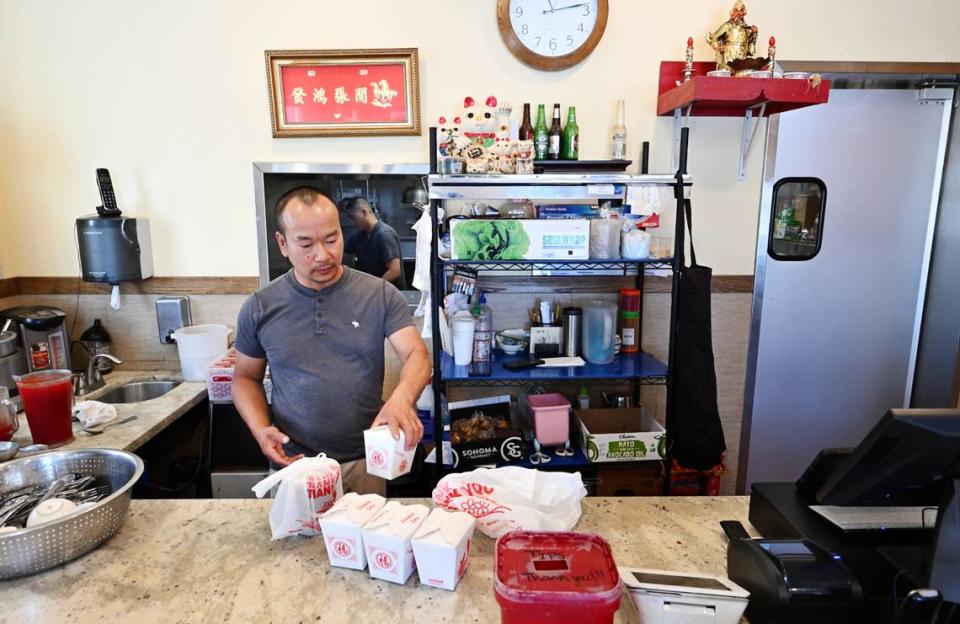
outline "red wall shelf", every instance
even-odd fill
[[[694,62],[695,75],[690,81],[677,86],[676,81],[681,79],[685,63],[677,61],[662,61],[660,67],[658,105],[658,116],[671,116],[675,110],[692,106],[689,114],[693,116],[732,116],[743,117],[747,109],[765,105],[764,116],[813,105],[826,103],[829,99],[830,81],[824,79],[816,89],[806,80],[791,80],[779,78],[752,78],[710,77],[705,74],[715,68],[715,62]]]

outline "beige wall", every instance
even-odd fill
[[[93,171],[98,165],[111,168],[121,206],[130,213],[152,218],[157,275],[255,275],[257,266],[251,163],[257,160],[336,162],[425,162],[427,136],[377,139],[271,139],[262,50],[270,48],[420,47],[423,117],[428,122],[455,110],[464,95],[494,95],[514,103],[557,101],[578,106],[584,158],[605,157],[607,132],[616,98],[627,98],[630,152],[637,155],[640,140],[653,139],[653,170],[668,170],[670,120],[654,118],[659,60],[681,58],[686,36],[695,35],[698,59],[709,58],[702,34],[724,20],[730,0],[667,2],[612,0],[607,32],[593,55],[574,69],[550,74],[525,68],[507,52],[496,29],[493,0],[359,0],[352,2],[293,0],[282,2],[168,0],[163,2],[104,0],[79,6],[52,0],[0,0],[0,221],[0,263],[9,275],[77,275],[71,221],[98,203]],[[929,0],[906,4],[889,0],[804,1],[750,1],[750,21],[759,25],[761,40],[776,34],[780,58],[830,60],[960,61],[960,4],[954,0]],[[691,170],[696,177],[698,250],[718,273],[739,274],[752,272],[761,149],[753,150],[749,183],[735,181],[735,156],[740,127],[736,120],[694,119]]]

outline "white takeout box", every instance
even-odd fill
[[[363,570],[367,564],[363,542],[362,527],[379,512],[386,502],[384,497],[374,494],[360,495],[352,492],[346,494],[329,510],[320,517],[320,524],[329,560],[331,565],[359,570]]]
[[[367,473],[390,480],[409,472],[412,466],[416,448],[405,451],[405,437],[403,431],[399,432],[400,440],[394,440],[387,424],[364,431]]]
[[[396,501],[389,501],[380,512],[363,527],[363,539],[371,577],[402,584],[406,582],[416,567],[411,544],[411,538],[429,513],[428,507],[418,504],[404,505]]]
[[[413,536],[412,547],[421,584],[453,591],[466,570],[476,519],[472,516],[462,511],[449,511],[435,507]]]

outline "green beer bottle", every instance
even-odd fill
[[[579,150],[579,129],[576,121],[575,110],[575,106],[569,106],[568,111],[567,122],[563,129],[561,158],[564,160],[578,160]]]
[[[534,142],[535,160],[543,160],[547,159],[548,145],[548,130],[545,119],[545,108],[544,104],[538,104],[537,121],[534,130]]]

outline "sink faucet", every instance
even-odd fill
[[[113,363],[118,365],[124,362],[112,355],[104,353],[100,353],[90,357],[87,368],[86,373],[80,372],[75,379],[75,396],[81,396],[86,395],[95,390],[102,388],[105,384],[104,380],[97,366],[98,360],[101,358],[109,359]]]

